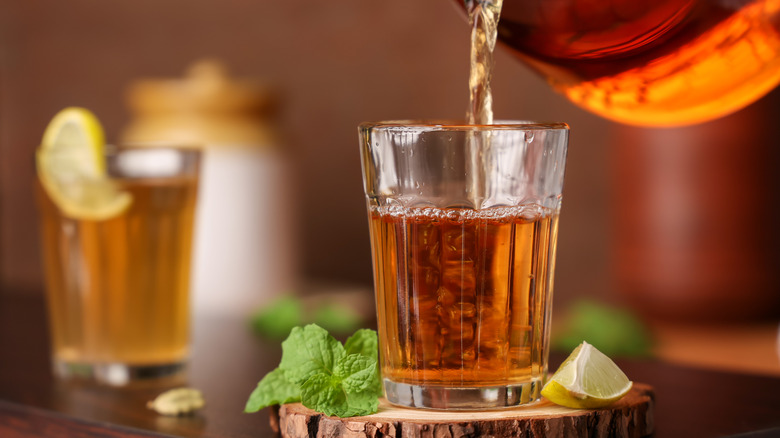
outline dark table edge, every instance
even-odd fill
[[[172,438],[175,436],[103,422],[85,420],[54,411],[33,407],[26,405],[0,400],[0,436],[25,437],[64,437],[68,436],[87,437],[147,438],[152,437],[159,438],[168,437]]]

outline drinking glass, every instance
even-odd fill
[[[387,399],[396,405],[434,409],[494,409],[537,401],[547,373],[550,320],[557,235],[569,126],[559,123],[503,122],[491,125],[469,125],[445,122],[400,121],[396,122],[363,123],[359,128],[364,182],[368,208],[377,308],[381,370]]]
[[[113,385],[123,385],[136,380],[176,375],[184,370],[189,348],[189,286],[194,207],[196,202],[200,156],[199,150],[160,145],[107,147],[106,160],[109,178],[132,198],[129,208],[104,221],[70,217],[58,208],[43,189],[39,190],[41,225],[54,374],[63,378],[83,378]]]

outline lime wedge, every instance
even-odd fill
[[[575,348],[543,388],[541,394],[552,402],[565,407],[590,409],[604,407],[616,401],[625,395],[632,388],[632,383],[613,361],[590,344],[584,342]]]
[[[104,154],[104,137],[103,130],[97,118],[89,111],[83,108],[71,107],[58,112],[47,127],[41,145],[36,153],[37,170],[40,182],[47,194],[64,215],[77,219],[96,220],[105,220],[123,213],[132,204],[132,198],[129,193],[121,191],[107,175]]]

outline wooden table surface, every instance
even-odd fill
[[[146,402],[175,383],[122,389],[66,384],[52,378],[49,367],[49,349],[44,304],[39,293],[22,293],[0,290],[0,437],[63,436],[147,437],[172,436],[195,437],[272,437],[267,410],[256,414],[244,414],[242,410],[247,397],[260,378],[277,365],[281,352],[278,342],[266,342],[254,336],[248,329],[245,321],[213,318],[195,318],[193,356],[186,383],[203,391],[207,405],[197,416],[175,418],[159,416],[145,407]],[[619,364],[632,380],[653,385],[656,394],[655,437],[702,437],[725,436],[751,432],[750,437],[780,437],[780,378],[775,377],[721,372],[679,366],[651,360],[618,360]],[[553,357],[552,366],[556,367],[563,357]]]

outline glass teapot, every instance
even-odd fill
[[[780,0],[504,0],[498,27],[498,39],[526,64],[545,77],[553,88],[581,107],[607,118],[628,124],[648,126],[670,126],[691,124],[710,120],[738,110],[766,94],[780,82]],[[463,8],[475,1],[497,1],[491,0],[458,0]]]

